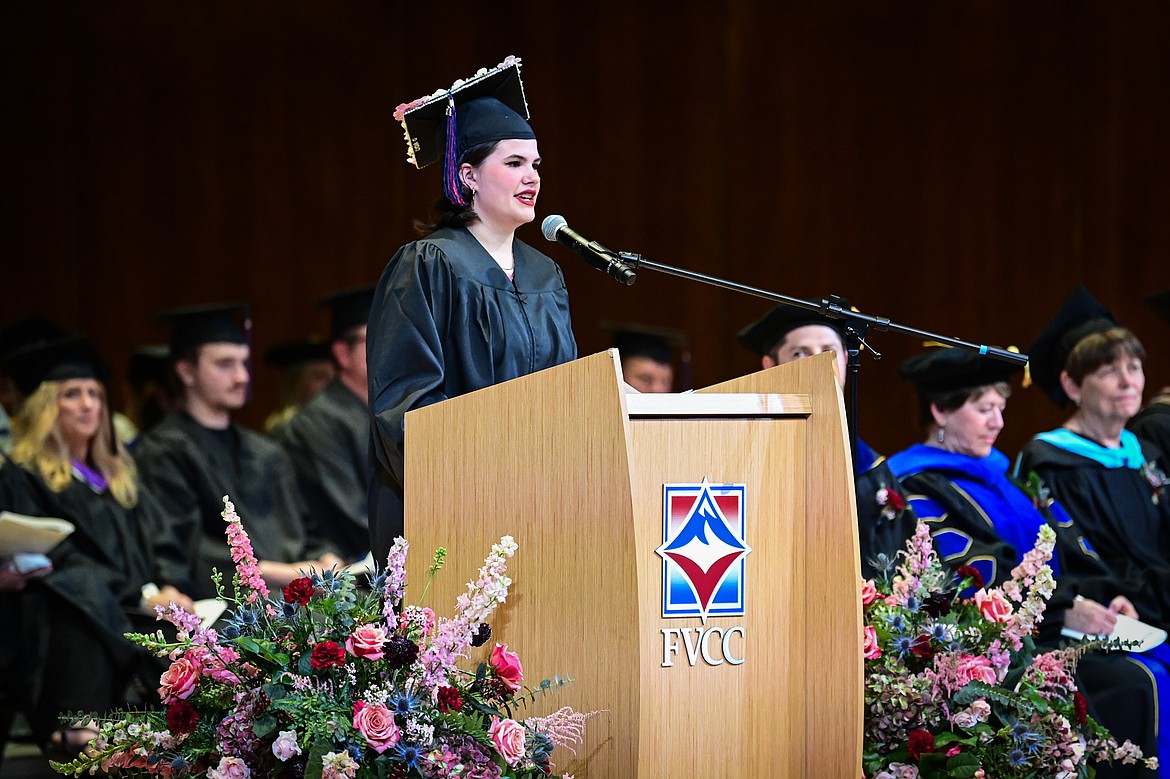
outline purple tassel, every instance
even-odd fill
[[[461,193],[461,187],[458,180],[456,165],[456,124],[455,105],[452,94],[448,93],[446,140],[444,167],[444,188],[447,199],[456,206],[466,206],[467,204]]]

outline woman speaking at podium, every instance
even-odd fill
[[[405,127],[409,161],[420,168],[440,159],[443,165],[443,195],[436,204],[437,218],[432,224],[415,224],[423,237],[400,248],[382,273],[370,314],[367,345],[374,468],[369,497],[371,545],[375,560],[384,561],[395,537],[403,533],[403,421],[408,411],[570,361],[577,356],[563,274],[552,260],[514,237],[517,228],[533,220],[541,184],[539,151],[535,134],[530,126],[518,59],[510,59],[434,95],[399,107],[395,114]]]

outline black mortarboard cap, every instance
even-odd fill
[[[151,382],[165,384],[169,374],[170,350],[167,344],[149,344],[136,347],[131,356],[128,366],[128,375],[131,385],[138,387],[142,387]]]
[[[1169,289],[1146,298],[1145,302],[1165,321],[1170,325],[1170,289]]]
[[[781,303],[776,305],[761,318],[740,330],[736,337],[742,344],[752,351],[761,356],[769,355],[774,348],[791,331],[804,326],[813,325],[820,325],[832,328],[844,339],[845,324],[843,320],[828,317],[818,312]],[[846,309],[853,308],[847,301],[839,298],[839,304]]]
[[[313,362],[328,361],[332,360],[329,341],[308,339],[310,340],[289,342],[280,344],[269,349],[265,354],[265,362],[278,368],[287,369]]]
[[[466,205],[461,194],[456,173],[463,156],[468,149],[487,143],[508,139],[535,139],[535,134],[528,122],[529,113],[520,72],[520,58],[510,57],[493,69],[482,69],[470,78],[457,81],[450,88],[437,91],[431,95],[397,107],[393,116],[402,123],[408,148],[408,160],[420,169],[440,159],[444,160],[444,194],[455,205]]]
[[[92,341],[84,336],[72,334],[40,340],[10,352],[3,359],[3,369],[25,395],[32,394],[40,384],[46,381],[60,381],[85,378],[94,379],[106,383],[109,377],[108,367]]]
[[[943,393],[984,386],[1008,380],[1012,374],[1023,368],[1019,364],[984,356],[975,351],[956,348],[939,347],[911,356],[900,365],[899,370],[903,377],[915,383],[922,393]]]
[[[374,286],[365,286],[331,293],[321,300],[321,305],[330,310],[330,335],[333,340],[343,338],[347,332],[358,326],[367,324],[375,290]]]
[[[622,358],[638,356],[649,358],[660,363],[672,363],[676,349],[686,355],[689,342],[685,334],[675,329],[630,323],[622,323],[618,324],[606,322],[601,324],[602,329],[612,333],[612,346],[618,349]]]
[[[32,344],[57,338],[66,334],[62,329],[43,316],[33,315],[0,328],[0,360],[5,355],[23,348]]]
[[[157,317],[172,326],[170,349],[172,359],[179,359],[183,354],[196,347],[211,343],[226,343],[249,345],[250,320],[247,304],[238,302],[189,307],[160,312]]]
[[[1068,403],[1068,398],[1061,386],[1060,376],[1074,347],[1088,335],[1118,327],[1119,323],[1110,311],[1102,304],[1082,285],[1077,288],[1054,317],[1044,328],[1028,350],[1030,380],[1038,385],[1057,405],[1063,407]]]

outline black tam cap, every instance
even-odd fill
[[[1153,295],[1147,298],[1145,302],[1165,321],[1170,325],[1170,289]]]
[[[367,286],[332,293],[321,300],[321,305],[328,308],[330,312],[330,335],[333,340],[343,339],[352,328],[367,324],[375,290],[374,286]]]
[[[159,313],[158,318],[171,324],[173,329],[170,344],[170,352],[173,359],[178,359],[191,349],[210,343],[225,343],[248,345],[251,323],[247,305],[237,302],[182,308]]]
[[[468,149],[487,143],[509,139],[535,139],[535,134],[528,122],[529,113],[520,72],[521,62],[518,57],[509,57],[493,69],[482,69],[470,78],[457,81],[450,88],[438,90],[431,95],[397,107],[393,115],[403,126],[408,149],[408,161],[420,169],[442,158],[444,162],[444,194],[455,205],[467,205],[461,194],[457,174],[458,166]]]
[[[944,393],[989,385],[1008,380],[1015,372],[1022,369],[1021,365],[985,356],[975,351],[955,348],[939,347],[913,356],[904,361],[899,368],[901,375],[917,385],[921,393],[929,394]]]
[[[287,369],[313,362],[332,361],[330,343],[325,340],[308,340],[283,343],[269,349],[265,354],[265,362],[281,369]]]
[[[761,318],[740,330],[737,336],[739,341],[750,350],[761,356],[769,355],[788,333],[798,328],[810,325],[819,325],[828,327],[834,330],[844,339],[845,324],[843,320],[827,317],[818,312],[784,304],[777,304]],[[838,299],[842,308],[855,310],[845,299]]]
[[[1030,377],[1057,405],[1063,407],[1068,403],[1068,398],[1061,386],[1060,376],[1072,351],[1079,342],[1090,335],[1120,326],[1114,315],[1083,286],[1078,286],[1060,310],[1044,328],[1028,350]]]
[[[169,373],[170,353],[169,345],[163,344],[147,344],[136,347],[131,356],[128,366],[128,376],[131,383],[134,387],[141,388],[150,383],[165,384]]]
[[[3,370],[26,396],[33,393],[42,382],[49,381],[63,381],[73,379],[94,379],[106,384],[109,377],[108,367],[90,338],[79,335],[66,335],[37,341],[9,353],[3,359]]]

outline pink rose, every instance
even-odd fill
[[[875,659],[880,657],[882,653],[875,629],[871,626],[865,625],[863,633],[863,653],[865,659]]]
[[[387,639],[384,628],[368,624],[357,628],[346,641],[345,645],[348,652],[352,655],[374,661],[382,659],[383,655],[382,649]]]
[[[491,656],[491,663],[498,677],[511,692],[519,691],[523,678],[523,671],[518,655],[507,650],[507,645],[496,644]]]
[[[868,606],[880,598],[874,582],[872,579],[868,579],[863,582],[861,590],[863,606]]]
[[[997,675],[988,658],[981,656],[963,655],[960,659],[956,672],[959,683],[963,685],[970,681],[975,680],[991,685],[997,684]]]
[[[502,719],[493,715],[489,733],[497,750],[508,765],[516,765],[524,756],[524,745],[525,737],[523,725],[511,719]]]
[[[226,756],[221,758],[217,768],[209,769],[207,773],[208,779],[248,779],[251,775],[249,767],[242,759],[232,756]]]
[[[400,738],[400,731],[394,720],[393,713],[382,704],[368,705],[362,701],[357,701],[354,705],[353,727],[364,736],[371,747],[380,754],[387,749],[396,745]]]
[[[989,592],[984,589],[979,589],[974,596],[974,600],[986,620],[998,623],[1003,623],[1009,621],[1013,608],[1000,591],[996,590]]]
[[[194,691],[201,676],[199,667],[186,658],[181,658],[174,661],[168,669],[161,675],[158,691],[163,703],[171,703],[177,700],[188,698]]]

